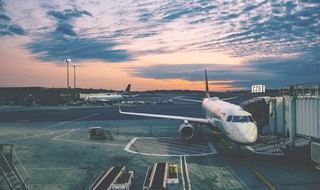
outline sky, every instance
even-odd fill
[[[74,84],[74,65],[76,65],[76,85],[81,88],[97,88],[123,90],[130,82],[133,90],[166,90],[177,89],[204,90],[204,69],[208,70],[211,91],[218,91],[250,89],[251,85],[264,84],[268,90],[288,85],[320,82],[320,16],[320,0],[231,0],[227,1],[211,0],[100,0],[83,1],[79,0],[59,0],[53,1],[31,0],[0,0],[0,87],[37,86],[58,88],[67,86],[67,78],[66,59],[71,59],[69,71],[71,88]]]

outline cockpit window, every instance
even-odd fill
[[[254,122],[254,118],[253,120],[252,116],[245,116],[247,117],[249,121],[247,122]]]
[[[231,122],[233,116],[231,115],[229,115],[226,121],[229,122]]]
[[[253,118],[250,116],[234,116],[232,120],[232,122],[254,122]]]

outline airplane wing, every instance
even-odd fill
[[[173,98],[175,99],[185,101],[193,102],[202,103],[202,101],[198,100],[188,99],[177,97]]]
[[[166,115],[156,114],[137,113],[135,112],[125,112],[121,111],[121,109],[119,105],[119,113],[129,115],[141,116],[148,117],[161,118],[166,119],[170,119],[179,120],[195,122],[200,123],[208,124],[211,122],[208,119],[200,118],[185,117],[181,116]]]
[[[202,101],[198,100],[188,99],[177,97],[173,98],[175,99],[184,101],[195,102],[202,103]],[[224,101],[226,100],[229,100],[234,99],[239,97],[228,97],[230,98],[219,99]]]
[[[219,99],[224,101],[226,100],[229,100],[234,99],[239,97],[228,97],[230,98]]]

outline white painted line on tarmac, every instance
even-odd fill
[[[182,154],[159,154],[149,153],[137,152],[130,150],[125,150],[131,153],[144,155],[149,156],[167,157],[171,157],[172,155],[172,157],[187,156],[193,157],[200,156],[205,156],[215,154],[213,153],[209,153],[195,154],[191,155],[187,154],[180,155]]]
[[[57,140],[64,136],[74,132],[78,130],[76,129],[70,129],[72,130],[67,130],[66,132],[52,138],[52,140]]]
[[[98,145],[113,146],[123,147],[125,145],[121,144],[115,144],[103,143],[93,142],[83,141],[77,140],[65,139],[61,139],[57,138],[59,139],[54,139],[52,140],[61,141],[68,142],[77,143],[88,144],[92,145],[93,144]]]
[[[208,142],[208,145],[210,149],[211,149],[213,153],[218,153],[218,152],[215,148],[212,143]]]
[[[205,156],[219,153],[217,151],[211,143],[207,143],[208,147],[209,147],[211,151],[210,152],[202,153],[201,154],[202,149],[199,149],[199,152],[195,152],[190,154],[190,151],[188,154],[188,148],[191,148],[187,146],[188,145],[181,147],[182,146],[174,147],[174,145],[161,144],[161,143],[154,141],[159,145],[159,146],[156,147],[161,147],[165,149],[168,147],[166,146],[170,146],[171,149],[175,148],[176,150],[176,152],[181,152],[181,149],[186,151],[184,152],[186,153],[176,154],[172,153],[172,154],[161,153],[161,152],[155,150],[155,151],[148,152],[147,150],[138,150],[142,148],[142,149],[145,148],[140,146],[142,145],[136,145],[135,147],[134,143],[140,139],[137,137],[135,137],[128,143],[124,149],[126,151],[135,154],[137,154],[149,156],[169,157],[174,156],[174,157],[187,156]],[[160,138],[150,137],[143,137],[141,138],[142,140],[147,139],[158,139]],[[144,142],[149,144],[144,145],[146,146],[155,146],[157,145],[153,145],[148,142]],[[133,147],[131,150],[130,148],[133,146]],[[167,137],[163,137],[161,138],[165,138]],[[157,148],[155,147],[154,147],[155,149]],[[209,150],[209,149],[207,150],[208,152]],[[176,138],[179,139],[181,138]]]
[[[45,128],[45,129],[49,129],[54,127],[62,125],[76,121],[82,120],[88,118],[98,115],[100,114],[98,113],[97,113],[83,117],[68,121],[59,123],[57,124],[51,125]]]
[[[114,144],[98,142],[93,142],[77,140],[67,139],[60,138],[62,137],[72,133],[78,131],[78,129],[70,129],[72,130],[67,130],[66,132],[52,138],[51,139],[51,140],[60,141],[76,143],[89,144],[103,145],[114,146],[118,146],[122,147],[125,145],[121,144]]]
[[[191,190],[191,186],[190,181],[188,170],[186,159],[186,157],[184,157],[185,167],[186,175],[189,189],[187,190]]]
[[[134,138],[128,143],[124,149],[125,150],[128,152],[129,152],[133,153],[138,154],[138,152],[131,151],[130,148],[133,144],[138,138],[136,137]]]
[[[181,175],[183,187],[183,190],[186,190],[185,185],[184,173],[183,168],[182,160],[182,156],[180,156],[180,165]]]
[[[265,152],[257,151],[253,148],[250,146],[244,146],[253,153],[257,154],[266,155],[282,156],[285,155],[283,153],[275,152]]]
[[[19,140],[30,139],[30,138],[34,138],[42,136],[50,135],[55,134],[60,132],[62,131],[56,131],[54,132],[50,132],[37,135],[28,136],[24,137],[22,137],[11,139],[6,140],[2,141],[0,141],[1,143],[4,142]]]

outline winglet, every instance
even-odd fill
[[[206,86],[206,98],[210,98],[209,89],[208,81],[207,76],[207,70],[205,70],[205,74]]]

